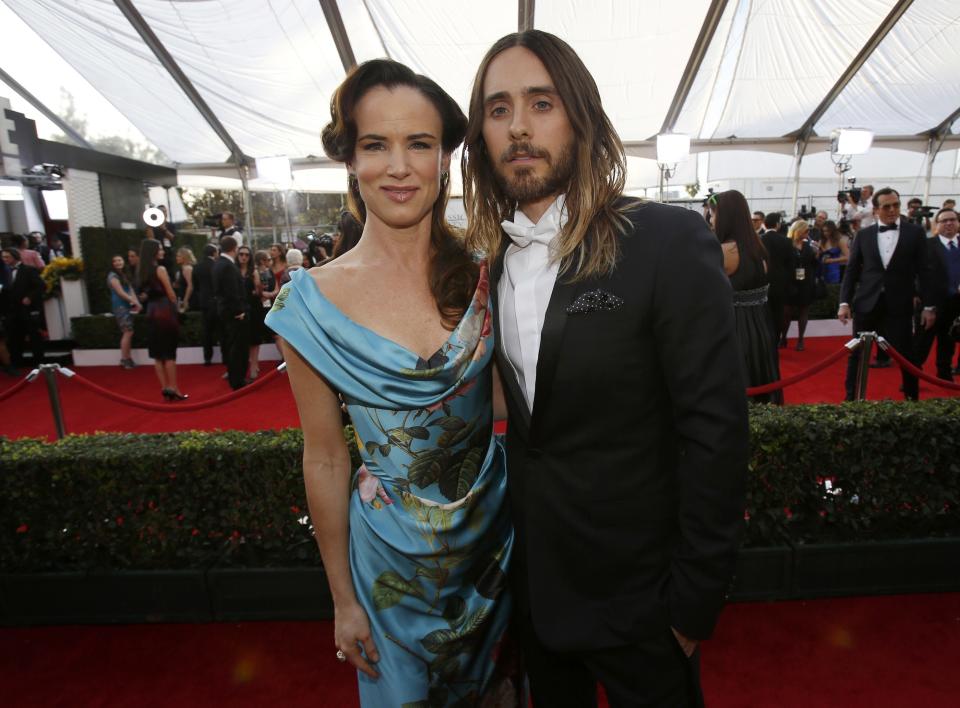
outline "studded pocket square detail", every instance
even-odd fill
[[[580,314],[601,311],[609,311],[617,309],[623,305],[624,301],[619,297],[611,293],[598,289],[584,293],[577,298],[571,305],[566,308],[567,314]]]

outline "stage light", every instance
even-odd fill
[[[271,157],[256,157],[256,163],[257,175],[260,179],[273,184],[279,189],[286,190],[292,186],[292,179],[290,159],[286,156],[275,156]]]
[[[667,133],[657,135],[657,163],[664,165],[674,165],[686,159],[690,153],[690,136],[685,134]]]
[[[831,148],[832,153],[840,155],[858,155],[867,153],[871,147],[874,135],[872,131],[863,129],[844,128],[834,132],[832,135]]]

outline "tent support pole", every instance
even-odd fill
[[[245,215],[245,228],[249,229],[250,239],[252,239],[253,235],[254,222],[250,190],[248,186],[248,168],[244,165],[238,163],[238,171],[242,187],[242,198]]]
[[[796,214],[799,191],[801,165],[807,146],[807,140],[798,140],[795,146],[795,154],[794,173],[793,190],[791,206],[791,215]]]

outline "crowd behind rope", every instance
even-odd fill
[[[188,399],[177,383],[176,358],[181,322],[186,312],[200,312],[203,365],[214,366],[215,349],[219,344],[222,362],[230,365],[223,377],[234,390],[250,383],[260,375],[259,358],[261,344],[275,342],[276,337],[264,324],[265,315],[293,270],[318,266],[350,250],[358,242],[362,228],[349,212],[341,213],[336,234],[324,234],[295,245],[275,243],[265,250],[253,250],[244,240],[241,227],[231,212],[222,213],[220,225],[199,254],[186,247],[174,248],[175,226],[167,222],[147,229],[140,246],[112,255],[106,281],[113,317],[120,334],[120,368],[135,368],[133,353],[134,315],[145,314],[148,347],[164,400],[175,401]],[[14,235],[3,249],[0,267],[0,367],[10,376],[21,376],[23,368],[43,362],[43,314],[44,284],[40,272],[54,258],[68,255],[59,236],[47,240],[39,232],[28,236]]]
[[[779,349],[786,348],[790,323],[797,321],[796,351],[804,352],[810,305],[827,296],[828,286],[840,286],[837,318],[845,324],[852,319],[854,332],[876,331],[921,369],[936,342],[936,376],[948,382],[960,371],[960,357],[954,362],[960,310],[960,254],[956,200],[946,198],[939,208],[924,206],[920,198],[910,198],[904,210],[897,190],[867,186],[839,193],[835,219],[825,210],[808,212],[805,208],[789,222],[782,213],[750,212],[745,197],[735,190],[710,195],[704,202],[704,214],[722,245],[725,269],[731,280],[744,375],[751,388],[779,380]],[[849,358],[845,389],[845,400],[852,400],[860,351],[854,351]],[[902,371],[904,398],[918,399],[918,387],[916,378]],[[759,402],[782,403],[780,391],[754,397]],[[890,367],[889,357],[879,350],[870,367]]]
[[[107,282],[115,322],[121,334],[119,365],[126,370],[135,366],[131,350],[134,315],[143,312],[147,318],[149,350],[165,400],[187,399],[176,383],[176,348],[181,314],[192,311],[201,313],[203,365],[213,366],[215,347],[220,344],[222,360],[234,364],[222,377],[237,390],[259,377],[259,347],[277,338],[264,324],[264,316],[293,270],[321,265],[356,246],[363,227],[345,210],[334,235],[322,234],[299,247],[278,243],[257,252],[244,243],[243,230],[233,214],[225,212],[202,253],[194,254],[190,248],[173,249],[174,225],[148,226],[142,246],[112,256]],[[750,212],[745,198],[734,191],[711,195],[704,203],[704,214],[723,244],[726,269],[736,292],[745,374],[751,387],[779,379],[778,350],[788,346],[787,335],[791,322],[797,322],[796,351],[804,351],[810,304],[826,295],[827,286],[841,286],[857,234],[878,224],[872,184],[837,195],[845,199],[833,210],[806,211],[789,220],[783,212]],[[0,277],[0,367],[10,375],[20,375],[28,350],[33,362],[43,361],[43,283],[39,274],[49,260],[69,254],[60,238],[34,234],[13,236],[10,246],[3,249]],[[936,345],[937,376],[950,381],[960,368],[949,326],[960,313],[960,264],[940,260],[934,245],[956,243],[956,200],[946,198],[938,208],[924,207],[920,198],[910,198],[898,219],[921,228],[928,239],[926,267],[935,281],[939,308],[936,324],[928,329],[923,322],[920,274],[915,274],[916,286],[908,356],[920,366]],[[750,328],[748,315],[762,288],[769,338]],[[231,254],[221,254],[221,243],[230,236],[237,246]],[[889,358],[879,351],[871,367],[890,367]],[[783,396],[777,392],[758,397],[760,401],[780,403]],[[213,277],[219,262],[222,278]],[[729,218],[720,217],[726,203]]]

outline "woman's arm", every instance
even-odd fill
[[[335,639],[337,646],[355,667],[374,678],[378,675],[366,660],[377,662],[379,657],[370,633],[369,622],[355,595],[348,558],[349,537],[348,506],[350,491],[350,457],[343,435],[339,399],[323,378],[306,363],[297,351],[284,341],[280,344],[287,364],[287,371],[298,409],[304,438],[303,471],[309,509],[335,608]],[[360,643],[365,651],[361,655]]]
[[[109,279],[111,289],[115,291],[121,299],[127,302],[133,307],[139,306],[139,301],[128,292],[124,290],[118,277],[113,277]]]
[[[181,273],[183,278],[186,283],[186,287],[181,305],[181,311],[185,312],[188,308],[193,290],[192,276],[193,266],[189,264],[184,264],[181,269]]]
[[[262,283],[260,279],[259,272],[254,265],[252,267],[252,272],[254,288],[254,292],[257,297],[262,297],[263,292],[263,288]]]
[[[176,303],[177,299],[172,287],[166,268],[158,265],[156,270],[157,276],[164,290],[167,297],[171,302]]]
[[[734,274],[738,268],[740,259],[738,247],[736,243],[732,241],[728,241],[721,244],[723,255],[723,263],[724,271],[728,277]]]

